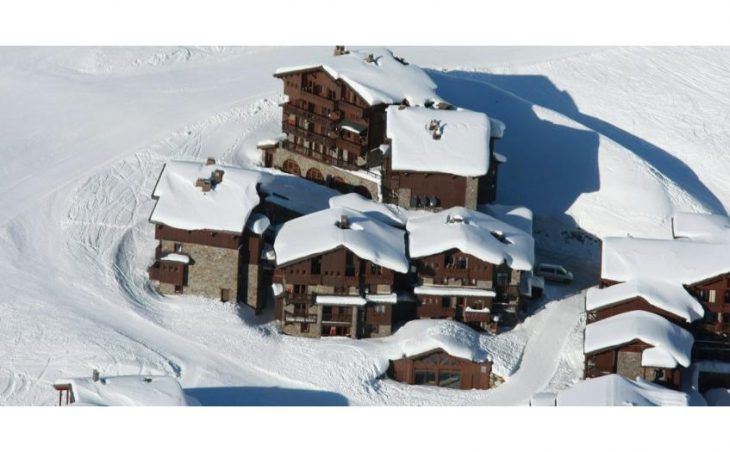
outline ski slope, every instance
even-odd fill
[[[576,273],[577,282],[571,287],[551,287],[532,317],[512,331],[497,336],[481,335],[480,344],[494,360],[494,371],[507,381],[491,391],[448,391],[407,386],[379,378],[394,340],[306,339],[280,336],[267,318],[254,318],[247,310],[191,296],[162,297],[151,291],[145,272],[154,255],[153,229],[146,223],[153,204],[149,197],[162,164],[170,158],[201,159],[211,156],[229,164],[256,165],[255,142],[278,134],[282,83],[271,76],[276,67],[302,64],[331,49],[281,48],[0,48],[0,221],[0,405],[49,405],[56,399],[50,385],[56,378],[86,376],[94,367],[106,374],[175,374],[185,389],[204,404],[525,404],[535,392],[563,389],[581,376],[582,298],[580,291],[595,282],[598,247],[590,236],[625,235],[663,236],[670,214],[676,210],[724,212],[730,202],[728,131],[730,50],[706,48],[506,48],[394,48],[395,52],[429,69],[443,98],[503,120],[507,125],[506,137],[496,146],[509,160],[500,173],[498,201],[526,205],[535,210],[539,258],[563,261]]]

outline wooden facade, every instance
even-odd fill
[[[510,268],[506,265],[494,265],[455,248],[434,255],[412,259],[416,269],[417,286],[436,286],[443,289],[443,293],[416,294],[419,304],[417,312],[418,318],[453,319],[467,324],[480,331],[488,330],[495,331],[499,325],[514,325],[518,320],[518,312],[522,305],[522,298],[519,292],[521,272]],[[448,295],[449,289],[480,289],[494,292],[495,296],[454,294]]]
[[[635,340],[629,343],[587,354],[584,372],[585,378],[593,378],[609,374],[618,374],[633,380],[639,377],[651,382],[659,383],[671,388],[678,389],[681,383],[681,371],[680,367],[670,368],[646,367],[641,366],[642,352],[652,346],[639,340]]]
[[[338,296],[345,300],[366,299],[369,295],[383,296],[395,293],[399,282],[399,275],[392,270],[360,258],[345,247],[339,247],[330,251],[294,262],[278,266],[274,271],[273,282],[280,285],[282,291],[276,298],[275,317],[286,334],[315,337],[324,336],[349,336],[355,338],[391,335],[393,324],[407,315],[407,308],[391,301],[369,302],[354,306],[352,302],[317,304],[317,296]]]
[[[390,361],[387,375],[397,381],[413,385],[428,385],[456,389],[490,389],[490,384],[492,363],[488,362],[476,362],[450,355],[444,350],[439,348],[417,355]]]

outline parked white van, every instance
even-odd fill
[[[555,264],[541,263],[536,266],[534,273],[542,277],[546,280],[567,283],[565,284],[572,282],[574,277],[572,273],[564,268],[563,266]]]

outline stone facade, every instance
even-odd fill
[[[464,206],[465,207],[472,210],[477,210],[480,177],[467,177],[466,180],[465,201]]]
[[[342,179],[344,183],[355,187],[362,186],[370,193],[371,199],[376,200],[380,199],[380,185],[372,180],[356,176],[353,172],[343,170],[323,162],[320,162],[284,148],[280,146],[272,154],[271,166],[278,169],[282,169],[285,161],[290,160],[296,162],[300,169],[299,176],[304,177],[311,168],[317,169],[325,178],[329,177]]]
[[[235,249],[230,249],[187,243],[182,243],[182,253],[190,256],[191,261],[188,267],[188,280],[183,293],[195,294],[215,299],[221,299],[222,289],[228,289],[231,301],[237,300],[239,251]],[[161,252],[175,252],[175,241],[160,240]],[[174,286],[171,291],[168,284],[160,284],[160,292],[164,294],[174,293]]]

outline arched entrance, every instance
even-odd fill
[[[282,167],[282,171],[299,176],[301,176],[301,172],[299,166],[294,160],[288,159],[283,163]]]

